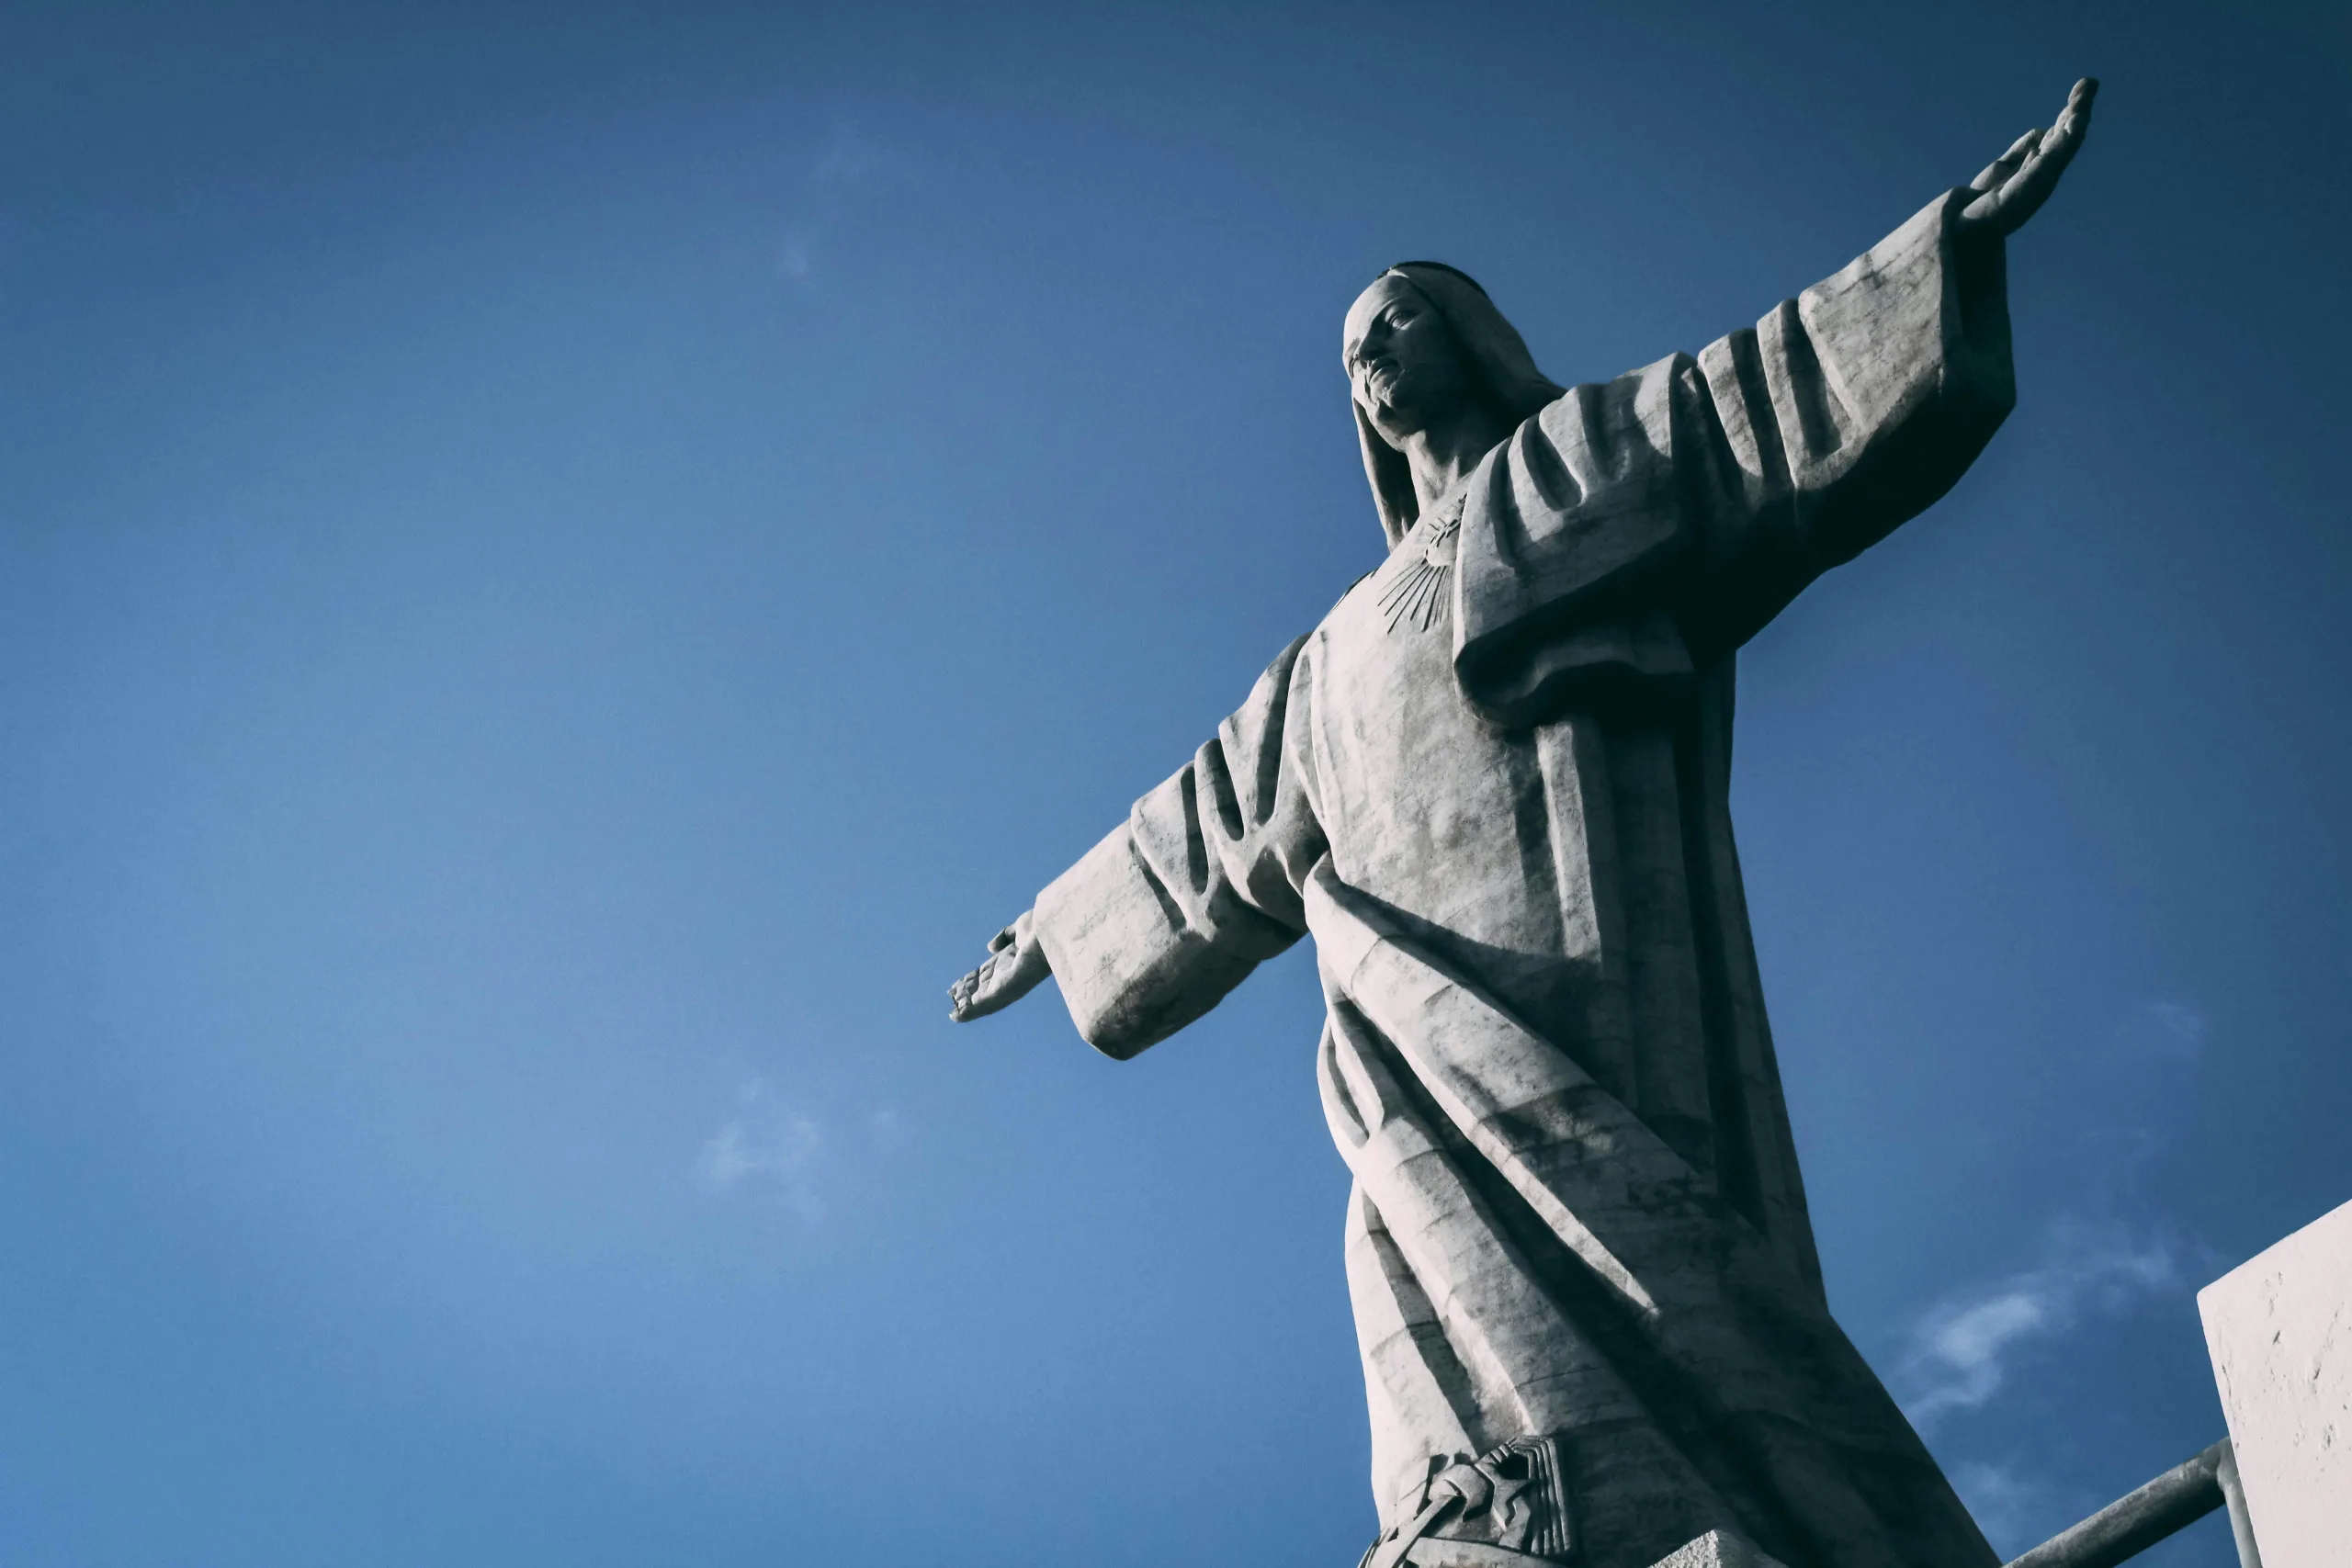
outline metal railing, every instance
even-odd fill
[[[2228,1509],[2241,1568],[2260,1568],[2260,1561],[2239,1483],[2233,1448],[2227,1438],[2009,1562],[2005,1568],[2113,1568],[2222,1506]]]

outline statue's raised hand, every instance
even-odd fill
[[[2093,78],[2077,81],[2055,125],[2046,131],[2037,129],[2027,132],[1970,183],[1970,189],[1981,192],[1961,210],[1957,226],[1961,232],[2003,237],[2018,230],[2049,197],[2086,135],[2098,83]]]
[[[1048,962],[1035,932],[1032,913],[1025,912],[988,943],[991,956],[950,987],[952,1021],[966,1021],[1000,1010],[1022,998],[1045,979],[1050,971]]]

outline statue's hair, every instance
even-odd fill
[[[1488,298],[1485,289],[1473,276],[1450,265],[1431,260],[1399,262],[1385,271],[1383,276],[1391,272],[1408,276],[1406,269],[1427,269],[1446,273],[1466,284],[1483,298]]]
[[[1474,381],[1510,423],[1516,425],[1566,391],[1538,370],[1523,340],[1472,276],[1444,263],[1410,260],[1386,269],[1381,276],[1397,276],[1410,286],[1447,324],[1463,351]],[[1365,470],[1389,545],[1393,549],[1418,519],[1419,501],[1405,457],[1378,433],[1362,404],[1352,404]]]

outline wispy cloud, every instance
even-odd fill
[[[2049,1154],[2052,1190],[2065,1193],[2064,1206],[2047,1219],[2020,1263],[1945,1294],[1913,1321],[1888,1380],[1916,1427],[1932,1439],[1939,1426],[1995,1404],[2018,1387],[2041,1391],[2066,1387],[2065,1341],[2095,1324],[2110,1324],[2164,1303],[2182,1304],[2189,1282],[2209,1261],[2202,1247],[2152,1200],[2148,1181],[2194,1111],[2197,1070],[2211,1031],[2205,1013],[2179,998],[2151,997],[2127,1010],[2111,1029],[2083,1041],[2072,1072],[2098,1090],[2066,1108]],[[2031,1547],[2106,1500],[2083,1487],[2075,1456],[2038,1452],[2037,1427],[2007,1430],[1995,1453],[1953,1454],[1938,1445],[1956,1489],[2005,1557]],[[1957,1426],[1962,1438],[1995,1437],[1996,1423],[1972,1422]]]
[[[2175,1246],[2164,1239],[2136,1239],[2123,1233],[2063,1223],[2052,1227],[2043,1263],[1942,1300],[1920,1317],[1897,1373],[1907,1414],[1923,1431],[1949,1413],[1984,1406],[2003,1388],[2018,1360],[2038,1345],[2061,1337],[2088,1318],[2116,1316],[2179,1284],[2180,1273]]]
[[[2066,1492],[2050,1480],[2027,1474],[2025,1466],[2012,1460],[1996,1462],[1965,1461],[1952,1466],[1950,1480],[1986,1536],[2005,1558],[2012,1557],[2049,1539],[2098,1506],[2086,1495]]]
[[[703,1145],[696,1167],[707,1186],[718,1193],[757,1192],[781,1203],[807,1222],[823,1218],[826,1205],[816,1183],[826,1138],[820,1122],[778,1101],[763,1080],[752,1079],[737,1091],[738,1112]]]
[[[730,1113],[697,1150],[693,1168],[701,1186],[712,1195],[781,1208],[812,1227],[828,1218],[842,1195],[872,1191],[888,1165],[915,1142],[916,1127],[898,1107],[886,1105],[864,1113],[829,1114],[811,1110],[802,1097],[781,1094],[764,1077],[750,1077],[735,1089]]]
[[[2128,1016],[2116,1033],[2122,1053],[2183,1066],[2192,1063],[2201,1055],[2210,1023],[2202,1012],[2180,1001],[2158,998],[2147,1000]]]
[[[906,148],[876,138],[853,120],[837,120],[831,126],[803,167],[803,190],[779,243],[775,257],[778,274],[788,285],[808,286],[821,269],[822,239],[860,205],[870,205],[878,192],[901,192],[922,184],[931,165],[928,159]]]
[[[903,1148],[912,1141],[913,1130],[907,1118],[896,1107],[883,1107],[874,1111],[869,1119],[868,1124],[871,1140],[877,1150],[888,1152]]]
[[[2177,998],[2147,998],[2129,1010],[2107,1037],[2090,1043],[2088,1053],[2111,1091],[2075,1125],[2073,1203],[2046,1224],[2032,1263],[1949,1294],[1923,1313],[1913,1326],[1894,1380],[1912,1420],[1925,1432],[1950,1414],[1985,1406],[2008,1384],[2019,1362],[2086,1322],[2117,1317],[2181,1285],[2183,1247],[2145,1200],[2144,1179],[2174,1139],[2193,1091],[2194,1069],[2204,1050],[2210,1023],[2202,1012]],[[2002,1495],[1986,1469],[1979,1477],[1988,1497]]]
[[[796,229],[787,231],[779,245],[777,263],[780,273],[790,282],[800,283],[808,281],[814,272],[814,260],[810,241],[806,234]]]
[[[836,121],[831,128],[810,167],[810,181],[820,186],[863,184],[882,180],[910,180],[921,175],[923,162],[912,152],[875,139],[854,121]]]
[[[2064,1179],[2077,1208],[2130,1213],[2146,1208],[2143,1189],[2153,1171],[2194,1113],[2197,1070],[2205,1050],[2210,1022],[2200,1010],[2178,1000],[2150,998],[2130,1010],[2104,1040],[2091,1043],[2083,1065],[2097,1072],[2098,1092],[2090,1100],[2069,1107],[2073,1148],[2064,1156],[2073,1168]]]

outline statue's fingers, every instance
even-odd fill
[[[2041,154],[2046,158],[2054,158],[2062,164],[2070,159],[2084,139],[2086,122],[2070,112],[2061,116],[2057,123],[2043,140]]]
[[[2019,214],[2018,222],[2048,197],[2082,142],[2082,123],[2069,115],[2062,115],[2058,124],[2041,138],[2039,147],[2030,155],[2012,182],[2011,200],[2028,202],[2026,214]]]
[[[2018,166],[2016,162],[2004,158],[1990,164],[1968,183],[1968,188],[1986,192],[1996,190]]]
[[[2095,79],[2086,77],[2077,83],[2051,132],[2043,140],[2043,152],[2064,159],[2070,158],[2086,135],[2098,86]]]
[[[950,992],[955,1003],[950,1017],[956,1021],[967,1021],[989,1012],[986,989],[986,965],[964,977]]]
[[[2079,138],[2055,141],[2048,150],[2036,153],[1993,199],[1998,204],[1995,220],[2002,233],[2014,232],[2030,219],[2049,198],[2079,145]]]
[[[1986,166],[1970,184],[1971,188],[1988,191],[1996,189],[2015,173],[2039,145],[2043,133],[2037,128],[2018,138],[2004,154]]]

